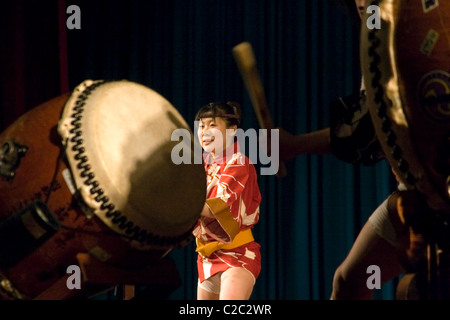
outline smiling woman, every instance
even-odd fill
[[[255,168],[248,158],[240,152],[238,142],[233,140],[233,136],[241,122],[241,112],[239,104],[232,102],[215,102],[203,106],[197,113],[195,118],[200,124],[197,132],[198,138],[205,152],[204,163],[207,174],[207,198],[199,220],[193,231],[196,240],[198,256],[197,262],[198,272],[198,285],[197,298],[201,300],[211,300],[215,299],[228,300],[232,299],[245,300],[250,298],[255,283],[261,269],[260,245],[255,240],[251,231],[259,219],[259,206],[261,199]]]

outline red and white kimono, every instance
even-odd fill
[[[193,233],[196,238],[198,256],[197,263],[199,280],[202,282],[217,273],[233,267],[242,267],[251,272],[256,280],[261,270],[260,244],[254,241],[251,230],[259,219],[259,208],[261,200],[261,196],[257,180],[257,174],[254,166],[246,155],[239,152],[239,146],[237,142],[229,146],[220,159],[214,159],[208,154],[205,158],[205,169],[207,173],[207,198],[206,202],[215,218],[201,217],[194,228]]]

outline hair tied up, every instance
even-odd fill
[[[239,124],[241,123],[242,113],[241,107],[239,103],[232,101],[227,101],[226,104],[232,107],[234,115],[235,115],[237,120]]]

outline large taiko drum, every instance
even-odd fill
[[[441,299],[446,300],[450,298],[450,208],[450,1],[378,0],[367,2],[368,14],[364,17],[361,32],[361,57],[362,69],[367,92],[367,101],[376,132],[387,159],[400,182],[408,189],[400,192],[396,207],[391,214],[399,229],[398,236],[408,256],[407,270],[415,273],[404,275],[397,288],[397,299]],[[368,20],[379,19],[379,26],[364,23]]]
[[[100,81],[85,80],[72,93],[59,96],[31,110],[22,116],[0,135],[0,264],[0,295],[9,299],[34,299],[47,291],[67,275],[67,266],[78,264],[77,255],[84,252],[103,265],[123,270],[141,269],[157,261],[173,248],[185,246],[192,239],[191,231],[200,215],[206,196],[206,180],[203,165],[192,162],[177,164],[172,161],[172,150],[179,141],[172,141],[172,133],[177,129],[183,129],[191,134],[189,127],[177,110],[163,97],[149,87],[130,81]]]
[[[410,189],[416,190],[425,195],[429,207],[438,212],[450,213],[450,33],[450,1],[383,0],[367,1],[368,12],[363,19],[361,30],[361,55],[362,69],[367,92],[367,99],[376,131],[387,158],[398,178]],[[378,27],[366,22],[380,20]]]

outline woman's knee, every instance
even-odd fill
[[[333,277],[332,288],[331,300],[363,300],[372,299],[372,293],[367,286],[366,278],[360,274],[352,274],[348,272],[341,266],[336,269]]]

